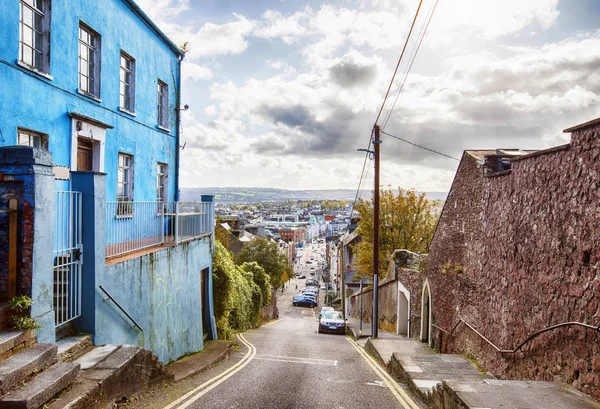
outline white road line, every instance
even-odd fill
[[[186,404],[177,407],[181,409],[186,408],[200,397],[232,376],[248,364],[253,359],[256,354],[256,348],[251,344],[239,333],[238,337],[243,344],[247,346],[249,350],[240,361],[227,370],[205,382],[184,395],[167,406],[162,409],[172,409],[189,398],[192,397]]]
[[[385,370],[382,369],[371,356],[366,353],[356,342],[347,337],[346,338],[349,343],[358,351],[368,364],[380,377],[386,384],[396,398],[401,404],[403,408],[414,409],[420,409],[419,407],[412,399]]]
[[[254,359],[259,360],[273,361],[280,362],[295,363],[315,365],[330,366],[336,366],[338,362],[337,360],[324,360],[318,359],[304,358],[284,356],[260,355],[256,355]]]

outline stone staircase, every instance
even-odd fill
[[[11,408],[37,409],[41,407],[48,408],[92,409],[103,408],[118,400],[132,396],[156,385],[172,381],[173,377],[151,352],[136,346],[126,345],[108,345],[96,347],[91,345],[91,336],[60,340],[61,348],[56,344],[35,344],[35,331],[0,331],[0,409]]]
[[[385,364],[390,372],[403,383],[430,408],[437,409],[546,409],[550,408],[565,409],[600,409],[600,403],[574,389],[552,382],[505,380],[499,380],[481,370],[472,362],[460,355],[436,353],[417,340],[396,336],[385,338],[369,339],[365,346],[368,352]]]

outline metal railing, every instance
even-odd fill
[[[109,257],[143,249],[147,247],[155,246],[164,243],[164,212],[165,208],[164,204],[160,202],[132,201],[119,201],[117,202],[107,202],[106,211],[106,231],[107,235],[106,250],[106,257]]]
[[[155,246],[166,244],[177,244],[204,236],[212,234],[214,227],[214,205],[210,202],[134,202],[107,202],[106,215],[106,229],[107,235],[106,254],[107,258],[132,252]]]
[[[594,326],[589,324],[578,322],[566,322],[547,327],[531,334],[513,349],[502,349],[497,346],[486,337],[478,331],[471,325],[462,319],[459,320],[450,332],[434,324],[430,324],[450,337],[454,337],[455,330],[462,324],[471,330],[500,354],[514,354],[519,351],[520,351],[523,346],[540,335],[547,332],[563,327],[572,326],[578,326],[597,331],[600,335],[600,326]]]
[[[113,302],[131,321],[134,325],[130,326],[133,328],[134,326],[138,328],[141,332],[144,332],[142,328],[131,316],[104,288],[100,285],[99,287],[107,296],[107,298],[103,298],[103,302],[105,302],[109,300]]]
[[[165,204],[165,216],[167,219],[167,228],[168,232],[166,238],[167,242],[172,242],[177,244],[197,238],[212,232],[213,224],[213,203],[205,202],[174,202]]]

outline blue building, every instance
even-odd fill
[[[92,332],[96,344],[115,343],[138,344],[154,351],[163,362],[202,349],[204,340],[216,337],[212,304],[211,255],[214,232],[214,212],[212,197],[204,197],[201,203],[178,203],[179,133],[182,50],[166,37],[132,0],[105,0],[100,7],[96,0],[17,0],[0,2],[0,146],[0,177],[0,198],[19,198],[20,221],[27,216],[28,205],[34,207],[34,225],[42,220],[52,226],[36,227],[30,280],[20,273],[16,293],[31,293],[35,303],[31,314],[44,326],[38,332],[39,340],[54,341],[56,331],[68,326]],[[24,243],[28,231],[18,232]],[[23,269],[28,260],[17,263]]]

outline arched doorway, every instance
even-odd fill
[[[410,337],[410,292],[398,281],[398,295],[397,328],[397,334],[407,336],[405,337]]]
[[[432,306],[430,286],[428,280],[426,279],[423,286],[422,295],[421,322],[421,334],[420,339],[422,342],[426,342],[431,346],[431,328]]]

